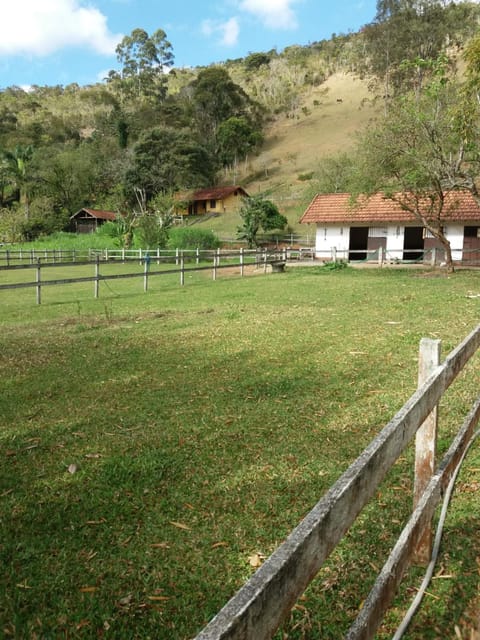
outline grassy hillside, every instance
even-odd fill
[[[313,231],[297,222],[315,192],[315,173],[324,157],[348,149],[354,144],[356,132],[365,128],[377,111],[365,81],[350,73],[335,73],[322,84],[309,89],[294,112],[280,115],[267,127],[264,145],[260,154],[240,166],[237,174],[225,174],[225,181],[242,183],[250,194],[266,193],[288,219],[293,230],[303,234]],[[218,233],[234,235],[240,220],[239,216],[231,214],[208,220],[204,224]]]

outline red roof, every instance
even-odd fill
[[[195,191],[191,196],[191,199],[195,201],[208,200],[221,200],[237,192],[237,195],[244,196],[248,196],[247,192],[241,187],[237,186],[225,186],[227,187],[209,188]]]
[[[70,217],[72,218],[83,217],[87,218],[89,217],[97,219],[107,220],[114,221],[117,216],[115,212],[109,211],[96,210],[87,208],[83,208]],[[88,214],[83,216],[80,214],[86,214],[84,213]]]
[[[337,194],[318,194],[312,201],[299,221],[303,223],[344,224],[362,224],[405,223],[416,222],[417,218],[411,213],[402,209],[401,205],[379,193],[369,197],[361,196],[356,203],[351,201],[351,195],[347,193]],[[473,222],[480,222],[480,207],[469,191],[447,192],[445,199],[445,213],[443,217],[444,221]]]

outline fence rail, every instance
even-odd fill
[[[435,366],[426,379],[400,410],[281,545],[201,632],[195,640],[266,640],[271,638],[280,624],[369,500],[377,490],[378,486],[437,404],[446,390],[480,346],[480,324],[446,359],[442,365]],[[442,462],[433,476],[379,576],[358,617],[347,633],[348,640],[367,640],[373,637],[391,601],[405,569],[431,520],[434,509],[458,461],[465,450],[480,415],[480,398],[472,409]]]
[[[216,279],[218,270],[235,268],[239,268],[239,273],[242,277],[246,266],[253,265],[266,271],[269,265],[274,271],[283,270],[285,263],[284,252],[245,250],[241,249],[237,251],[193,251],[157,252],[153,254],[146,252],[133,252],[128,255],[121,251],[121,256],[124,262],[140,260],[143,271],[109,274],[100,273],[101,266],[107,264],[117,264],[118,255],[110,253],[97,253],[94,260],[84,260],[80,262],[44,262],[38,257],[35,263],[19,264],[0,267],[0,271],[35,270],[35,280],[23,282],[0,284],[0,291],[16,289],[36,288],[36,303],[41,305],[41,292],[43,287],[50,286],[94,282],[94,297],[99,298],[99,284],[103,281],[143,277],[144,292],[148,290],[149,279],[154,276],[180,274],[180,285],[185,285],[185,273],[212,270],[212,278]],[[94,275],[69,278],[64,277],[45,279],[42,275],[43,269],[60,268],[94,265]],[[150,269],[152,261],[168,267],[160,270]],[[196,263],[194,267],[185,266],[188,261]]]

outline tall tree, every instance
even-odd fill
[[[112,82],[119,81],[122,90],[126,94],[163,100],[166,94],[166,83],[165,70],[173,65],[174,58],[171,44],[167,39],[166,33],[160,28],[150,36],[144,29],[138,28],[133,30],[129,36],[125,36],[116,48],[117,59],[123,67],[120,73],[109,72],[108,80]]]
[[[144,190],[148,201],[157,194],[170,192],[183,188],[191,188],[209,185],[213,180],[214,172],[211,158],[203,146],[196,142],[189,132],[165,128],[155,128],[145,133],[133,148],[133,158],[132,163],[126,174],[125,183],[126,192],[132,201],[136,187]]]
[[[474,23],[473,15],[479,11],[473,6],[463,2],[463,9],[459,9],[453,4],[447,4],[442,0],[377,0],[377,11],[374,21],[363,29],[363,33],[366,43],[366,53],[365,67],[383,82],[383,93],[385,100],[399,91],[411,88],[413,83],[418,87],[422,86],[428,73],[428,67],[421,64],[404,66],[403,61],[424,61],[436,59],[445,46],[454,39],[459,30],[470,31],[469,23]],[[466,23],[459,22],[459,11],[461,11]]]
[[[199,132],[206,144],[211,148],[214,153],[218,153],[219,149],[218,138],[219,128],[222,123],[233,117],[242,118],[254,129],[259,129],[260,113],[259,106],[251,100],[244,90],[231,79],[227,71],[220,67],[210,67],[201,71],[191,86],[191,101],[193,117]]]
[[[363,160],[359,191],[368,192],[383,191],[389,198],[399,203],[403,209],[412,213],[424,227],[444,246],[448,270],[454,270],[450,244],[444,232],[444,228],[455,205],[455,199],[446,195],[461,189],[467,189],[480,201],[476,185],[477,178],[480,174],[480,105],[471,100],[458,84],[440,73],[425,89],[420,96],[415,92],[411,92],[394,103],[385,118],[364,135],[360,150]]]

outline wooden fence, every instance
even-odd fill
[[[418,389],[393,418],[272,555],[200,633],[195,640],[265,640],[271,638],[276,630],[370,498],[375,494],[380,483],[416,433],[417,435],[416,472],[416,495],[413,513],[378,577],[357,618],[347,633],[348,640],[371,639],[376,632],[402,578],[404,571],[415,556],[425,557],[430,549],[430,528],[434,510],[457,465],[468,445],[480,416],[480,397],[475,403],[436,471],[433,467],[436,415],[432,414],[444,393],[480,345],[480,324],[446,359],[443,364],[439,366],[439,341],[422,340],[420,348],[421,358]]]
[[[254,250],[223,251],[219,249],[215,251],[156,251],[152,253],[140,250],[128,253],[121,251],[117,253],[110,251],[97,253],[93,259],[80,261],[77,253],[75,261],[59,262],[48,258],[37,257],[34,262],[0,266],[0,271],[35,270],[35,280],[0,285],[0,290],[34,288],[36,292],[36,303],[41,304],[43,286],[50,286],[94,282],[94,298],[99,298],[100,281],[134,278],[142,278],[144,292],[148,290],[149,279],[154,276],[178,274],[181,286],[185,284],[185,273],[212,270],[212,279],[216,281],[218,270],[238,268],[240,276],[244,276],[245,266],[254,265],[266,273],[268,265],[275,271],[283,270],[285,263],[285,252],[260,251]],[[93,265],[93,275],[71,278],[45,278],[45,273],[53,268],[69,268],[87,265]],[[140,260],[144,270],[135,272],[108,274],[101,273],[101,267],[107,263],[118,264],[118,258],[123,262]],[[152,261],[167,268],[151,270]],[[185,266],[193,262],[196,266]]]

